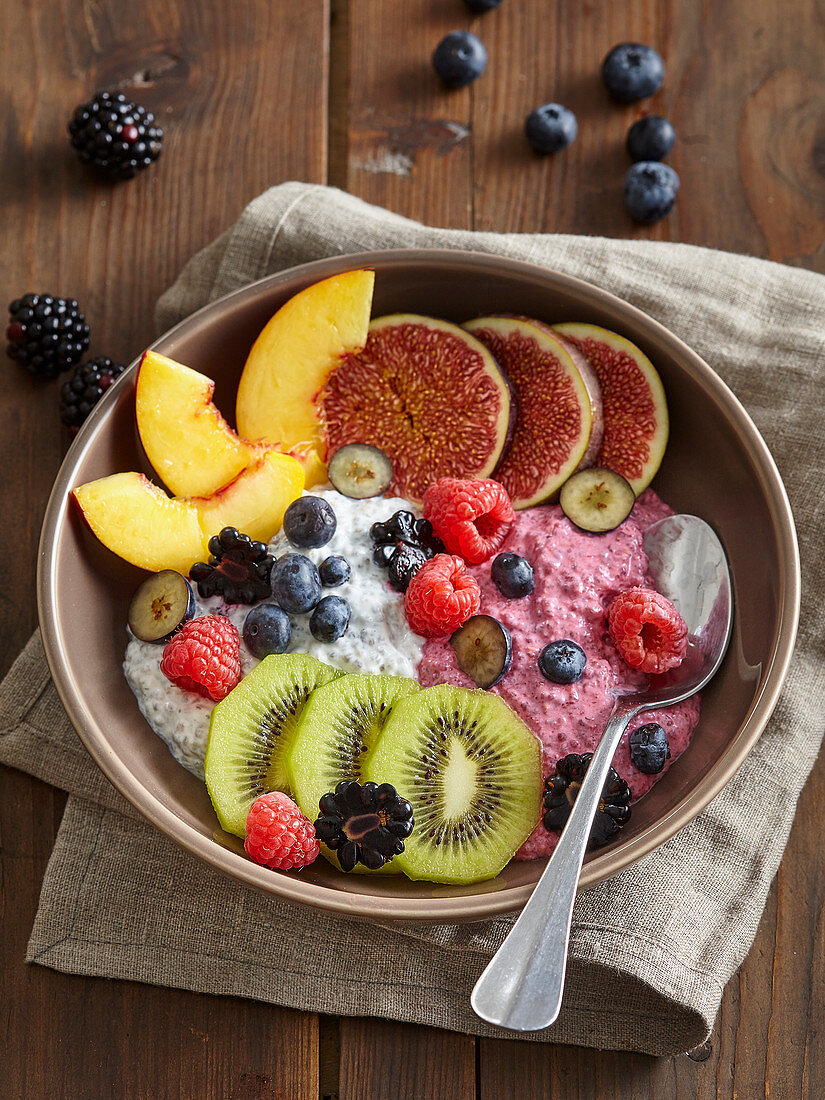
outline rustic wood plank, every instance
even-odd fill
[[[205,6],[185,0],[150,0],[140,5],[111,0],[92,5],[72,0],[57,8],[41,0],[25,5],[5,4],[5,33],[14,46],[5,57],[3,84],[7,94],[0,185],[4,200],[4,265],[0,280],[0,303],[33,289],[78,297],[92,327],[91,355],[107,353],[128,363],[153,336],[153,303],[184,262],[231,222],[250,199],[272,184],[295,177],[323,183],[326,174],[328,0],[276,0]],[[28,777],[0,768],[0,837],[2,841],[2,968],[0,972],[0,1045],[4,1096],[240,1098],[275,1097],[318,1098],[318,1018],[237,999],[219,999],[135,984],[68,977],[22,961],[44,871],[65,798]],[[3,429],[0,436],[7,538],[0,604],[0,671],[5,672],[35,625],[34,573],[40,521],[53,478],[68,442],[57,417],[57,383],[37,383],[5,360]],[[73,107],[101,88],[119,89],[154,111],[166,134],[162,159],[139,178],[113,186],[100,181],[79,163],[67,145],[66,124]]]
[[[400,1093],[410,1100],[476,1100],[475,1057],[475,1042],[472,1037],[435,1029],[377,1020],[343,1019],[341,1025],[340,1100],[384,1100]]]

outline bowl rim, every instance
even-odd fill
[[[723,405],[747,451],[763,493],[770,506],[779,559],[779,630],[761,689],[729,745],[701,781],[666,814],[635,835],[585,862],[578,885],[583,889],[601,883],[646,856],[695,818],[727,784],[758,740],[776,704],[789,667],[799,622],[801,585],[799,553],[793,515],[778,469],[758,429],[735,394],[700,356],[662,324],[619,297],[587,281],[547,267],[493,253],[458,249],[413,248],[376,250],[328,257],[293,266],[238,288],[204,306],[177,323],[148,346],[154,350],[198,325],[203,317],[295,279],[315,281],[344,270],[359,268],[428,267],[434,264],[488,268],[493,278],[503,270],[530,281],[544,281],[587,299],[593,306],[621,311],[636,334],[669,344],[674,354],[689,365],[694,380]],[[237,881],[281,898],[349,917],[454,923],[485,919],[516,911],[526,903],[535,884],[525,884],[470,896],[396,898],[334,890],[288,874],[275,874],[205,836],[162,804],[115,755],[104,733],[86,713],[81,687],[61,658],[62,642],[56,607],[54,560],[76,467],[91,448],[110,403],[108,399],[98,405],[77,434],[57,474],[44,514],[38,553],[37,606],[45,654],[58,695],[80,739],[105,776],[136,810],[177,844]],[[131,377],[141,357],[132,362],[122,378]]]

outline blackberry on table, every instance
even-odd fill
[[[6,333],[8,341],[7,354],[30,374],[44,378],[53,378],[79,361],[89,346],[89,327],[75,299],[66,299],[47,294],[29,293],[9,303],[10,320]]]
[[[155,125],[154,116],[140,105],[131,102],[121,93],[101,92],[87,103],[77,107],[68,125],[72,146],[77,150],[82,161],[92,165],[112,179],[117,180],[132,178],[158,158],[161,153],[163,130]]]
[[[554,773],[545,779],[543,801],[543,824],[547,830],[561,830],[567,821],[592,758],[593,753],[579,754],[574,753],[566,756],[557,761]],[[611,767],[608,773],[590,833],[589,844],[597,847],[606,844],[631,817],[630,805],[632,794],[626,781]]]
[[[404,850],[404,840],[412,831],[414,824],[412,805],[400,796],[391,784],[360,783],[344,780],[337,785],[334,793],[325,793],[319,801],[320,815],[315,823],[316,837],[335,852],[343,870],[352,871],[358,862],[375,871]]]
[[[61,421],[68,427],[76,431],[83,423],[106,391],[125,369],[124,365],[114,362],[107,357],[101,356],[79,365],[75,369],[70,379],[62,384],[60,392],[59,410]]]
[[[209,539],[208,547],[211,555],[208,562],[195,562],[190,571],[190,577],[197,583],[199,595],[203,598],[219,596],[230,604],[253,604],[270,596],[270,573],[274,562],[264,543],[252,540],[232,527],[225,527],[219,534]]]

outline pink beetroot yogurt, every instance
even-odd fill
[[[624,664],[607,632],[607,608],[614,595],[630,587],[650,585],[642,537],[649,524],[674,513],[652,490],[646,490],[639,498],[629,518],[606,535],[580,532],[554,504],[520,511],[500,551],[512,551],[525,557],[534,568],[535,584],[532,595],[513,601],[503,597],[490,579],[491,561],[468,567],[481,585],[481,612],[499,619],[511,633],[513,650],[510,670],[492,691],[501,696],[542,741],[544,775],[552,774],[557,760],[567,754],[593,751],[612,711],[614,689],[643,686],[649,678]],[[699,696],[685,702],[639,716],[625,733],[615,756],[614,767],[629,784],[635,801],[647,792],[687,746],[699,716]],[[588,660],[580,681],[569,685],[552,684],[540,674],[536,660],[543,646],[557,639],[571,639],[582,647]],[[650,722],[659,722],[667,733],[671,755],[662,772],[651,776],[638,771],[630,761],[629,736],[633,729]],[[448,637],[425,642],[417,676],[424,687],[443,682],[471,688],[475,685],[459,669]],[[549,856],[558,841],[558,833],[546,831],[541,823],[516,855],[521,860]]]

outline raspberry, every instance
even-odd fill
[[[316,838],[314,825],[300,811],[294,802],[285,793],[273,791],[264,794],[255,799],[247,815],[244,846],[247,853],[256,863],[276,870],[290,870],[311,864],[318,857],[320,845]]]
[[[514,513],[510,499],[502,485],[491,479],[467,480],[452,478],[441,478],[425,491],[422,510],[424,517],[430,521],[434,531],[451,553],[460,555],[469,563],[480,564],[500,548],[514,519]]]
[[[461,558],[443,554],[439,554],[421,565],[410,581],[405,596],[405,609],[410,629],[427,639],[449,635],[479,611],[481,599],[480,589],[476,579],[468,572]]]
[[[662,595],[652,589],[632,588],[616,595],[608,610],[609,633],[621,656],[628,665],[647,673],[662,673],[679,665],[687,652],[687,626],[676,608]]]
[[[217,702],[224,698],[238,683],[241,677],[239,632],[233,623],[221,616],[203,616],[190,621],[168,642],[164,649],[160,667],[164,675],[180,688],[198,693]]]

